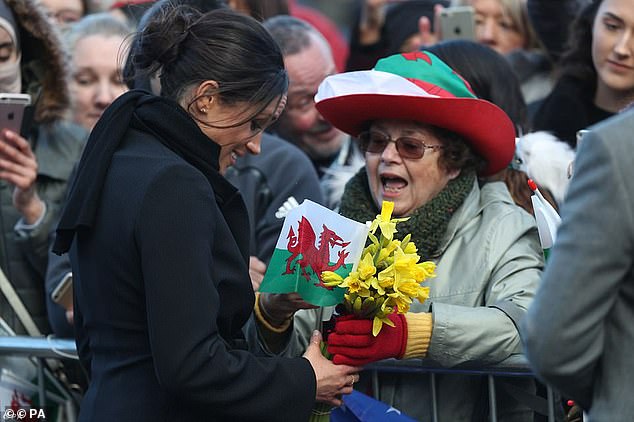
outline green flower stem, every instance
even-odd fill
[[[333,406],[325,403],[316,403],[311,411],[311,414],[308,420],[310,422],[325,422],[330,421],[330,417],[331,413],[334,408]]]

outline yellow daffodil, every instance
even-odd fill
[[[371,224],[370,228],[370,232],[374,234],[379,226],[381,229],[381,234],[386,238],[390,240],[392,239],[396,224],[391,222],[391,215],[393,211],[394,207],[394,203],[389,201],[383,201],[382,205],[381,212],[375,219]]]
[[[354,293],[360,296],[366,297],[370,295],[369,285],[365,282],[359,279],[356,272],[354,277],[350,276],[346,277],[342,283],[339,286],[343,288],[347,288],[350,293]]]
[[[405,221],[409,218],[401,218],[393,219],[391,218],[394,207],[394,203],[390,201],[383,201],[382,204],[381,212],[371,224],[370,231],[373,235],[379,227],[381,234],[387,241],[391,241],[396,230],[396,224],[399,222]]]
[[[394,273],[386,272],[382,271],[377,279],[378,284],[384,289],[392,289],[394,284]]]
[[[417,253],[417,249],[416,245],[412,242],[408,242],[406,246],[401,249],[407,254],[415,254]]]
[[[424,279],[428,278],[435,277],[435,274],[436,264],[430,261],[426,261],[421,263],[417,264],[424,272]]]
[[[423,302],[429,297],[430,289],[429,287],[424,287],[420,286],[419,289],[418,293],[417,298],[421,303]]]
[[[406,254],[402,252],[404,251],[400,250],[395,251],[394,258],[394,267],[396,272],[403,275],[403,276],[414,277],[414,273],[420,268],[416,264],[420,258],[418,255],[412,254]]]
[[[376,277],[372,277],[369,281],[370,285],[371,288],[375,289],[379,296],[380,295],[384,295],[385,293],[385,291],[383,287]]]
[[[400,293],[389,293],[388,296],[390,297],[391,301],[398,310],[398,313],[405,313],[409,311],[410,306],[412,299],[407,296]]]
[[[392,218],[394,203],[387,201],[383,201],[381,212],[370,225],[369,244],[364,248],[361,259],[351,273],[345,279],[332,271],[322,272],[322,281],[329,287],[337,286],[345,289],[344,305],[347,312],[373,320],[373,335],[377,336],[384,324],[394,326],[388,316],[394,312],[405,313],[409,311],[411,303],[415,300],[422,302],[429,298],[429,287],[424,287],[420,284],[435,275],[435,264],[431,262],[419,262],[420,257],[417,253],[417,247],[411,240],[411,234],[407,234],[402,241],[393,238],[398,223],[407,220],[407,218]],[[375,235],[377,229],[381,229],[379,236]]]
[[[409,298],[414,297],[419,297],[419,292],[420,284],[415,281],[416,280],[410,279],[402,279],[395,283],[394,290]]]
[[[363,258],[359,263],[358,267],[358,271],[359,276],[362,280],[366,280],[371,277],[376,273],[376,267],[374,266],[374,262],[372,254],[366,253]]]
[[[338,274],[334,272],[330,271],[323,271],[321,275],[322,275],[322,281],[326,286],[331,287],[338,286],[342,283],[344,279]]]

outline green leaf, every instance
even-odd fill
[[[390,327],[395,327],[395,325],[393,321],[391,320],[386,316],[382,318],[381,321],[387,325],[392,326]]]
[[[401,248],[404,250],[409,242],[410,242],[411,237],[411,233],[410,233],[406,235],[401,242]]]
[[[326,344],[323,340],[320,344],[320,346],[321,352],[323,356],[330,360],[332,360],[332,356],[327,350],[327,342]]]
[[[379,333],[382,327],[383,321],[380,319],[375,317],[373,321],[373,330],[372,332],[374,337],[376,337]]]
[[[379,244],[379,240],[378,239],[374,234],[370,233],[369,232],[368,237],[371,241],[373,244],[377,245]]]

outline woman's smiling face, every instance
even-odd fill
[[[379,153],[365,152],[367,175],[370,189],[374,200],[379,208],[384,200],[394,202],[394,215],[400,217],[408,216],[435,197],[438,193],[444,189],[448,182],[459,175],[459,170],[448,171],[439,163],[440,153],[440,148],[424,148],[424,154],[422,158],[416,159],[402,158],[398,151],[394,142],[389,142],[383,151]],[[379,132],[387,136],[392,140],[404,137],[412,138],[420,141],[427,146],[442,146],[443,142],[434,133],[430,126],[412,121],[392,120],[377,120],[370,126],[370,132]]]
[[[254,114],[259,107],[248,103],[240,103],[229,105],[223,104],[221,100],[216,100],[204,109],[204,113],[198,116],[197,123],[203,133],[220,146],[219,167],[220,171],[223,175],[228,167],[235,165],[237,158],[248,153],[256,155],[260,153],[260,142],[263,132],[271,123],[277,119],[284,108],[286,101],[286,95],[277,98],[270,102],[267,107],[258,113]],[[250,115],[254,116],[245,121],[244,117]]]

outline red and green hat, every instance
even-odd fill
[[[380,119],[394,119],[411,120],[443,128],[461,135],[479,155],[487,161],[487,165],[480,175],[491,175],[505,168],[512,160],[515,148],[515,130],[510,118],[498,107],[490,102],[477,98],[466,81],[457,73],[432,53],[423,51],[395,55],[379,60],[373,70],[341,73],[327,77],[320,85],[315,98],[317,108],[324,118],[339,129],[355,137],[368,127],[372,121]]]

